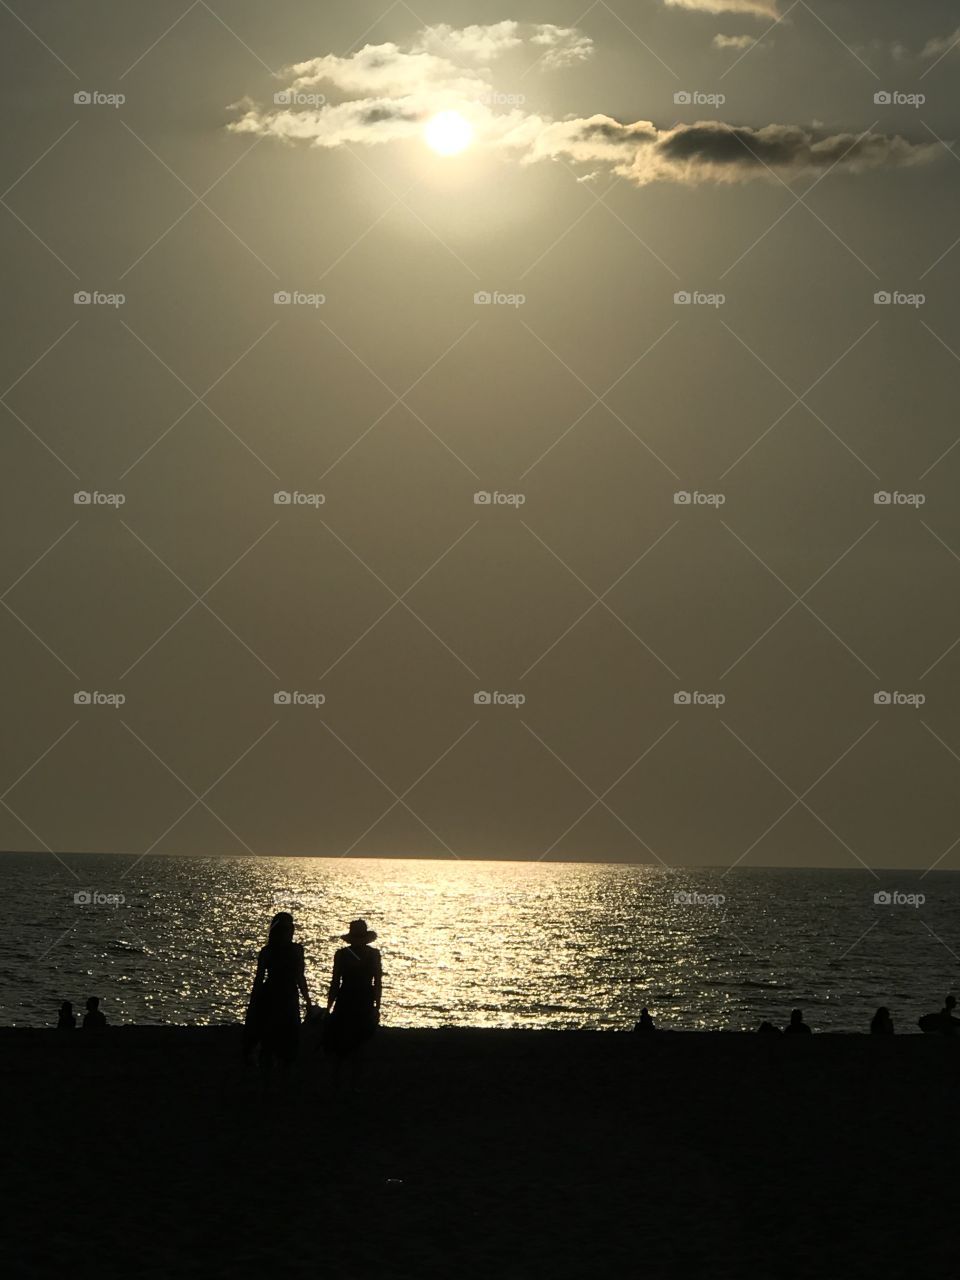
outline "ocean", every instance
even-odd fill
[[[939,1006],[956,983],[960,961],[960,877],[951,872],[884,872],[879,881],[861,870],[689,869],[571,863],[337,858],[207,858],[64,855],[64,866],[49,854],[0,854],[0,1023],[36,1027],[54,1025],[59,1002],[69,998],[80,1013],[86,996],[97,994],[111,1023],[204,1024],[242,1021],[257,955],[275,911],[292,910],[305,951],[312,998],[324,1001],[333,952],[350,920],[362,916],[378,933],[384,968],[384,1024],[403,1027],[472,1026],[623,1029],[631,1027],[645,1004],[665,1029],[754,1029],[763,1018],[782,1023],[797,1005],[815,1030],[864,1031],[877,1005],[889,1006],[898,1032],[917,1032],[916,1017]]]

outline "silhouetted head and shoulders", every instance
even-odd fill
[[[788,1034],[811,1034],[811,1029],[803,1020],[803,1014],[801,1009],[794,1009],[791,1014],[789,1022],[783,1031]]]
[[[295,961],[303,956],[303,945],[294,941],[295,925],[292,914],[284,911],[276,914],[271,922],[266,943],[259,953],[259,959],[266,964],[280,964],[284,962]]]
[[[73,1012],[73,1007],[71,1001],[63,1001],[59,1009],[58,1014],[57,1029],[61,1031],[73,1031],[76,1027],[76,1018]]]
[[[92,996],[87,999],[85,1006],[87,1011],[83,1019],[83,1031],[88,1032],[101,1032],[106,1029],[107,1023],[105,1016],[99,1007],[100,1003],[99,997]]]
[[[781,1034],[780,1028],[769,1021],[766,1020],[761,1022],[757,1029],[758,1033],[767,1034]]]
[[[870,1034],[885,1035],[889,1035],[894,1034],[894,1025],[888,1008],[880,1006],[876,1011],[870,1023]]]
[[[640,1017],[635,1026],[634,1030],[639,1033],[646,1034],[651,1034],[657,1031],[655,1023],[647,1008],[643,1007],[641,1011]]]

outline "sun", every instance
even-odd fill
[[[432,117],[427,123],[424,130],[424,139],[429,147],[439,154],[449,156],[458,154],[468,146],[473,138],[473,129],[469,122],[456,111],[443,111]]]

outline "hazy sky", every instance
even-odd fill
[[[960,419],[958,70],[960,34],[956,4],[853,0],[648,0],[535,4],[88,0],[11,0],[0,8],[3,113],[2,576],[3,713],[0,848],[79,851],[441,856],[886,867],[960,865]],[[448,157],[425,145],[427,122],[448,111],[472,142]]]

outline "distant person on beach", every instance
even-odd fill
[[[336,951],[331,982],[328,993],[328,1016],[324,1033],[324,1048],[337,1058],[338,1080],[341,1067],[348,1059],[357,1072],[362,1064],[362,1052],[374,1034],[379,1023],[382,992],[382,965],[380,951],[370,945],[378,937],[361,918],[352,922],[342,939],[347,945]]]
[[[84,1032],[93,1033],[102,1033],[106,1028],[107,1024],[106,1019],[99,1007],[100,1002],[99,997],[92,996],[87,999],[85,1007],[87,1011],[83,1019],[82,1028]]]
[[[894,1025],[889,1010],[885,1007],[879,1007],[873,1017],[870,1024],[870,1034],[889,1035],[894,1034]]]
[[[757,1029],[758,1033],[769,1034],[780,1034],[780,1028],[769,1021],[762,1021]]]
[[[275,1060],[286,1069],[293,1061],[297,1052],[300,1027],[300,995],[310,1012],[310,1002],[305,973],[305,959],[302,945],[294,942],[294,922],[291,913],[279,912],[272,920],[266,945],[260,951],[245,1023],[244,1056],[248,1060],[254,1047],[260,1045],[260,1064],[265,1073],[269,1072]]]
[[[789,1023],[784,1029],[784,1033],[789,1034],[811,1034],[811,1029],[803,1020],[803,1015],[801,1009],[794,1009],[791,1014]]]
[[[960,1027],[960,1020],[953,1014],[957,1003],[955,997],[948,995],[945,1000],[943,1008],[937,1013],[924,1014],[918,1021],[919,1028],[926,1034],[937,1034],[954,1035]]]
[[[650,1034],[655,1033],[657,1029],[653,1020],[646,1007],[642,1007],[640,1018],[633,1029],[640,1034]]]
[[[58,1012],[57,1030],[64,1032],[74,1031],[76,1028],[76,1018],[73,1012],[73,1007],[71,1001],[64,1001],[61,1005]]]

